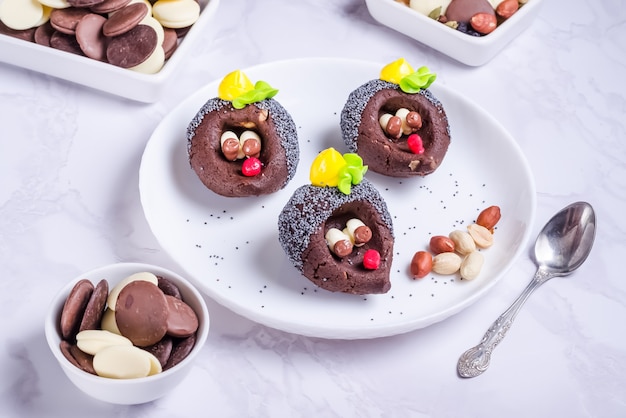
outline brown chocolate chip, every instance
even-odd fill
[[[104,0],[104,1],[96,5],[90,7],[91,11],[95,13],[102,14],[107,14],[120,9],[129,4],[131,0]]]
[[[118,328],[121,334],[131,340],[134,345],[144,347],[155,344],[165,336],[167,329],[168,308],[164,293],[152,283],[141,280],[128,283],[120,292],[115,307],[115,317]]]
[[[70,340],[74,338],[76,334],[83,316],[86,307],[93,292],[94,288],[93,284],[87,279],[81,279],[75,284],[65,302],[61,313],[60,326],[63,339]]]
[[[144,349],[152,354],[160,361],[161,367],[165,366],[172,352],[173,346],[173,340],[170,336],[166,336],[155,344],[151,346],[145,347]]]
[[[198,319],[193,309],[187,304],[181,300],[169,295],[165,295],[168,309],[167,324],[167,334],[174,337],[187,337],[192,334],[195,333],[198,328]]]
[[[76,36],[66,34],[59,31],[55,31],[52,35],[50,39],[50,47],[67,52],[73,53],[79,55],[84,55],[75,37]]]
[[[90,58],[101,61],[105,60],[106,56],[106,51],[107,39],[102,33],[102,28],[107,19],[99,14],[91,13],[82,18],[76,27],[75,32],[76,39],[83,53]]]
[[[151,27],[146,25],[140,24],[122,35],[111,38],[107,50],[107,58],[109,63],[124,68],[128,68],[136,66],[145,61],[154,51],[157,46],[158,39],[156,31]]]
[[[177,34],[175,30],[170,28],[164,28],[164,39],[162,44],[165,54],[165,60],[169,59],[178,46],[178,38]]]
[[[163,368],[163,371],[173,367],[178,364],[187,357],[192,350],[195,344],[196,340],[196,333],[186,338],[177,341],[174,346],[171,354],[166,364]]]
[[[102,32],[105,36],[110,37],[118,36],[127,32],[139,24],[148,13],[148,8],[146,4],[142,2],[138,3],[132,3],[122,8],[113,14],[107,19],[102,28]]]
[[[181,293],[178,287],[170,280],[161,276],[157,276],[158,282],[158,287],[162,290],[165,295],[169,295],[177,298],[182,299]]]
[[[50,41],[51,37],[55,30],[52,26],[48,20],[46,23],[42,25],[37,27],[34,34],[34,41],[38,44],[45,46],[50,47]]]
[[[76,361],[78,367],[84,371],[95,375],[97,374],[93,366],[93,356],[84,352],[78,348],[78,346],[72,343],[69,347],[69,351],[72,356]]]
[[[58,31],[70,35],[74,35],[76,27],[83,17],[90,13],[90,11],[86,9],[72,7],[52,10],[49,20],[52,26]]]
[[[103,2],[105,0],[67,0],[67,1],[71,6],[81,8],[85,8],[97,5]]]
[[[2,34],[31,42],[35,41],[34,40],[35,28],[28,29],[22,30],[15,30],[6,26],[0,19],[0,34]]]
[[[103,278],[95,287],[93,292],[85,309],[79,329],[79,331],[88,330],[99,329],[101,321],[105,308],[108,295],[108,282]]]

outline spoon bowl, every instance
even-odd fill
[[[511,326],[515,317],[525,302],[535,289],[553,277],[568,275],[578,268],[585,261],[591,250],[595,236],[596,224],[595,212],[588,202],[576,202],[565,207],[551,218],[541,230],[536,240],[534,250],[534,260],[538,268],[534,277],[517,299],[513,303],[489,328],[478,345],[464,352],[459,359],[457,367],[458,372],[461,377],[475,377],[486,371],[489,366],[491,353],[504,337]]]
[[[595,214],[591,205],[585,202],[578,202],[568,206],[555,215],[544,227],[538,236],[535,244],[534,253],[535,262],[540,268],[544,268],[556,276],[563,276],[569,274],[579,267],[586,259],[592,246],[595,234]]]

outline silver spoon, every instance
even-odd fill
[[[515,317],[525,302],[535,289],[553,277],[568,275],[580,266],[585,261],[592,247],[595,235],[595,214],[591,205],[585,202],[576,202],[564,208],[552,217],[543,228],[536,239],[534,251],[534,260],[538,268],[534,277],[517,299],[513,303],[490,327],[479,344],[463,353],[458,361],[457,370],[461,377],[476,377],[488,369],[492,352],[504,337],[511,326]]]

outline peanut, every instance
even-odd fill
[[[472,16],[470,20],[470,24],[472,28],[481,34],[485,35],[490,33],[497,28],[497,18],[493,15],[489,13],[477,13]]]
[[[411,273],[415,279],[422,278],[431,272],[433,264],[433,257],[429,252],[425,251],[419,251],[414,254],[412,259],[410,267]]]
[[[432,264],[432,271],[438,274],[447,275],[456,273],[459,269],[461,265],[462,259],[458,254],[451,252],[446,252],[444,253],[440,253],[433,257]]]
[[[455,252],[455,245],[453,241],[448,237],[440,235],[436,235],[438,236],[433,236],[430,240],[429,246],[432,253],[436,255],[441,253],[448,252]]]
[[[459,253],[463,255],[468,254],[476,250],[476,244],[471,236],[468,232],[460,230],[454,230],[449,235],[450,239],[454,242],[455,246],[455,250]]]
[[[463,279],[468,280],[472,280],[476,278],[480,272],[482,268],[484,262],[484,258],[483,254],[477,251],[468,254],[463,260],[460,266],[460,274]]]
[[[505,0],[500,2],[496,8],[496,14],[502,18],[507,19],[511,17],[517,11],[519,7],[518,0]]]
[[[489,230],[492,230],[501,218],[501,211],[499,206],[490,206],[482,211],[478,216],[476,222],[477,224],[482,226]]]
[[[486,228],[478,224],[470,224],[467,228],[470,235],[473,239],[475,243],[478,248],[488,248],[493,245],[494,237],[492,233]]]

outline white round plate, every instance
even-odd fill
[[[497,121],[470,101],[436,82],[430,89],[442,103],[450,120],[452,141],[446,157],[436,172],[424,178],[396,179],[370,172],[366,175],[385,198],[394,223],[395,240],[390,292],[385,294],[362,296],[328,292],[315,286],[290,264],[278,241],[277,217],[296,187],[309,183],[308,173],[312,160],[322,150],[332,146],[341,152],[347,152],[339,128],[340,113],[349,93],[368,80],[377,78],[384,64],[322,58],[271,62],[244,70],[253,83],[262,79],[280,90],[276,98],[290,113],[299,131],[300,161],[295,177],[284,189],[269,196],[241,198],[224,198],[205,188],[190,167],[187,154],[186,127],[207,99],[217,96],[218,80],[209,84],[187,99],[166,116],[155,130],[146,147],[140,167],[140,195],[146,218],[159,243],[188,274],[191,281],[214,300],[244,317],[271,327],[307,336],[342,339],[374,338],[402,333],[430,325],[458,312],[480,298],[497,283],[525,249],[535,213],[535,187],[528,165],[515,140]],[[415,281],[409,274],[410,261],[416,251],[426,249],[432,235],[446,235],[454,229],[463,229],[476,218],[480,210],[491,205],[501,206],[502,218],[495,232],[495,245],[484,251],[485,263],[479,277],[472,281],[461,280],[458,276],[430,275]]]

